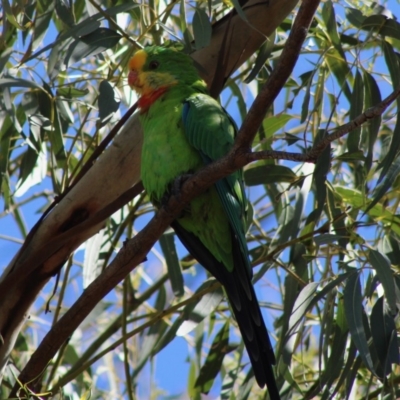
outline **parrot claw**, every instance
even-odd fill
[[[192,178],[192,174],[188,173],[186,174],[181,175],[175,179],[171,186],[171,191],[170,195],[179,196],[183,185],[191,176]]]
[[[189,173],[188,173],[181,175],[174,180],[169,186],[168,190],[166,191],[161,199],[161,205],[165,207],[168,203],[170,198],[173,196],[177,197],[179,201],[181,189],[186,180],[187,180],[193,175]],[[184,209],[182,213],[186,212],[185,211]]]

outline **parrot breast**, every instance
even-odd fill
[[[167,93],[152,104],[145,113],[140,114],[144,135],[144,139],[142,151],[142,162],[141,173],[143,184],[153,201],[160,202],[163,196],[168,190],[169,185],[178,177],[183,174],[192,172],[198,169],[202,166],[202,161],[200,156],[196,150],[189,144],[185,136],[182,124],[182,113],[183,103]]]

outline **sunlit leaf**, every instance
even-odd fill
[[[374,249],[370,249],[369,254],[369,260],[374,268],[383,287],[385,292],[385,297],[388,303],[391,314],[395,316],[397,312],[395,287],[393,273],[391,269],[390,260],[384,255]]]
[[[195,387],[199,387],[202,393],[208,393],[210,390],[216,377],[220,370],[225,354],[229,352],[230,350],[228,346],[229,340],[229,324],[225,323],[221,329],[217,334],[212,344],[203,366],[200,370],[200,373],[195,383]]]

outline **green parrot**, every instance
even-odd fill
[[[159,206],[171,190],[176,178],[196,172],[207,164],[224,156],[232,147],[237,130],[233,121],[217,101],[209,96],[205,82],[200,77],[190,57],[172,47],[150,46],[136,52],[129,62],[128,84],[139,93],[138,105],[144,137],[141,164],[141,174],[143,185],[155,207]],[[260,387],[267,385],[271,399],[280,399],[272,368],[275,358],[269,337],[252,283],[252,272],[245,235],[246,199],[242,179],[242,171],[238,171],[219,181],[205,192],[191,201],[178,218],[173,222],[172,227],[188,251],[223,285],[233,311],[250,358],[256,380]]]

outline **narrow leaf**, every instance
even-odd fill
[[[195,40],[195,44],[196,50],[198,50],[208,46],[211,40],[212,28],[207,13],[201,8],[197,8],[194,14],[192,25],[193,27],[193,32]]]
[[[399,114],[397,114],[396,119],[396,123],[393,131],[392,138],[389,149],[383,161],[379,165],[382,169],[381,173],[378,180],[378,184],[382,181],[392,164],[398,154],[400,146],[400,121]],[[392,46],[384,40],[382,47],[383,47],[384,57],[389,70],[392,82],[393,88],[398,88],[400,85],[400,76],[399,71],[400,69],[399,60]],[[397,107],[400,108],[400,99],[397,97]]]
[[[244,171],[244,179],[247,186],[254,186],[262,184],[268,184],[278,182],[285,182],[292,183],[296,181],[297,177],[295,173],[289,168],[285,166],[279,165],[270,164],[268,165],[256,166],[248,169]]]
[[[187,315],[181,325],[177,331],[176,336],[183,336],[187,334],[197,327],[197,325],[201,322],[213,312],[220,303],[223,298],[223,294],[222,289],[218,289],[211,292],[205,294],[196,305],[192,311]]]
[[[350,120],[352,120],[362,113],[364,106],[364,86],[362,76],[358,69],[356,72],[353,90],[350,100]],[[355,152],[359,150],[360,141],[361,133],[361,127],[358,127],[349,133],[347,141],[347,145],[349,152]]]
[[[391,268],[390,260],[383,254],[376,250],[372,249],[369,252],[369,259],[378,276],[379,280],[384,288],[386,300],[387,300],[392,315],[397,315],[396,298],[394,276],[393,272]]]
[[[250,83],[254,79],[255,79],[260,71],[264,66],[274,47],[275,38],[276,34],[275,30],[274,33],[268,37],[264,44],[260,48],[256,59],[252,69],[248,76],[244,80],[245,83]]]
[[[99,260],[100,251],[104,240],[104,228],[86,241],[85,248],[83,264],[83,289],[87,288],[100,274],[102,271],[101,264]]]
[[[202,393],[207,394],[210,390],[216,377],[220,371],[221,367],[224,357],[230,350],[228,345],[229,341],[229,324],[230,323],[226,322],[221,329],[217,334],[212,344],[204,364],[200,370],[200,373],[195,383],[195,387],[199,387]]]
[[[363,129],[362,142],[368,151],[366,165],[367,170],[371,168],[373,160],[373,148],[379,132],[382,118],[381,116],[369,120]],[[365,110],[381,102],[382,99],[380,91],[377,83],[373,76],[366,71],[363,71],[363,76],[365,96]]]
[[[396,326],[393,317],[386,312],[384,298],[380,297],[376,302],[372,309],[371,316],[371,331],[373,342],[381,367],[381,378],[388,375],[391,371],[391,363],[393,362],[397,364],[399,363],[399,350],[397,345],[395,352],[391,354],[389,352],[391,350],[391,340],[393,332],[396,334]]]
[[[295,302],[289,321],[288,335],[292,335],[296,333],[296,330],[313,300],[317,289],[319,285],[319,282],[311,282],[304,287],[299,294]]]
[[[99,118],[102,125],[109,121],[112,116],[119,108],[120,102],[116,100],[116,95],[113,86],[106,80],[102,80],[99,86],[99,95],[98,100],[99,114]]]
[[[346,319],[353,340],[365,365],[367,366],[369,370],[375,374],[375,372],[364,328],[362,314],[363,314],[362,305],[361,285],[359,279],[359,274],[353,274],[348,277],[344,292],[344,302]]]
[[[171,231],[161,236],[159,242],[165,258],[167,266],[168,274],[172,289],[176,297],[181,297],[184,293],[184,282],[182,273],[174,242],[174,235]]]
[[[77,62],[85,58],[96,55],[106,50],[115,46],[121,38],[121,35],[115,31],[107,28],[97,28],[96,30],[84,36],[82,36],[71,44],[67,52],[64,62],[66,66],[72,65]]]

